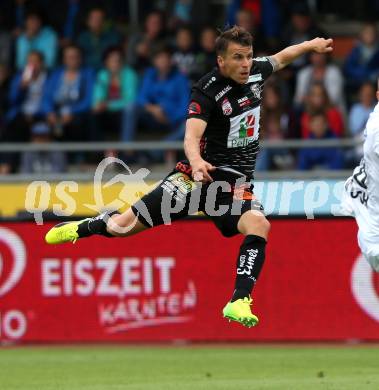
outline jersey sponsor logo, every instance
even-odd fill
[[[215,80],[216,82],[216,78],[214,75],[204,86],[203,88],[204,90],[208,88]]]
[[[222,108],[223,114],[227,116],[231,115],[232,111],[232,107],[230,102],[229,102],[228,98],[225,98],[222,103]]]
[[[256,107],[240,115],[230,118],[230,129],[227,142],[227,147],[229,148],[244,147],[257,140],[259,135],[259,129],[260,107]]]
[[[216,94],[215,99],[216,102],[222,98],[226,93],[232,89],[233,88],[229,85],[226,86],[226,87],[222,89],[219,93]]]
[[[162,184],[162,188],[167,192],[175,199],[178,201],[184,201],[187,195],[197,187],[196,183],[191,179],[189,175],[179,172],[168,177]]]
[[[243,107],[249,105],[251,102],[246,95],[245,97],[238,99],[238,103],[240,107]]]
[[[262,74],[260,73],[258,74],[257,74],[249,76],[248,82],[246,83],[250,83],[260,81],[262,80]]]
[[[197,115],[201,114],[201,108],[200,104],[194,101],[192,101],[189,106],[188,113],[189,114],[193,114]]]
[[[261,97],[261,88],[259,84],[255,83],[255,84],[250,85],[250,89],[256,99],[260,99]]]

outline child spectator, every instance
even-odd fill
[[[343,155],[341,150],[336,147],[314,147],[312,148],[304,148],[299,151],[298,169],[303,170],[308,170],[316,168],[327,169],[343,169]],[[335,139],[336,137],[333,131],[328,127],[328,123],[326,115],[322,113],[312,114],[309,121],[310,131],[310,139],[320,140],[325,139]]]

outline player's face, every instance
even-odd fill
[[[224,55],[220,55],[217,59],[221,74],[232,79],[240,84],[245,84],[248,80],[253,60],[253,51],[251,46],[242,46],[236,43],[229,43],[228,47]]]

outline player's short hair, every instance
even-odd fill
[[[222,32],[216,40],[215,46],[216,54],[219,55],[223,55],[227,50],[229,43],[236,43],[242,46],[252,46],[253,42],[253,37],[248,31],[243,28],[238,26],[235,26],[231,28]]]

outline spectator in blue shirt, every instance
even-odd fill
[[[40,52],[33,51],[29,53],[25,68],[14,76],[11,82],[8,99],[10,108],[6,115],[6,126],[1,138],[2,142],[28,142],[30,139],[30,135],[33,127],[39,122],[44,120],[44,115],[42,105],[44,90],[47,80],[47,73],[45,69],[43,57]],[[0,173],[8,173],[17,166],[18,158],[18,154],[10,153],[3,153],[0,159]]]
[[[346,60],[344,68],[345,72],[347,85],[351,91],[356,91],[361,84],[366,81],[370,81],[374,82],[378,76],[379,72],[379,47],[378,34],[376,26],[374,23],[366,23],[362,28],[359,41],[355,47],[352,50]]]
[[[46,67],[50,69],[55,65],[56,61],[58,47],[57,34],[49,27],[43,26],[41,16],[36,12],[30,12],[25,20],[25,28],[23,33],[16,39],[16,66],[19,71],[26,65],[28,55],[32,50],[41,52],[44,58]]]
[[[303,170],[310,170],[315,168],[326,169],[341,169],[343,166],[343,155],[341,150],[336,147],[316,147],[312,148],[305,148],[300,150],[298,158],[298,169]],[[328,124],[326,116],[324,113],[318,113],[311,116],[310,123],[310,139],[320,140],[325,139],[336,139],[336,137],[332,130],[328,128]]]
[[[46,87],[46,92],[44,97],[43,108],[48,117],[48,121],[54,130],[55,137],[69,141],[78,140],[85,140],[89,138],[88,120],[88,116],[91,106],[93,86],[94,84],[94,73],[91,69],[81,66],[82,58],[80,48],[74,45],[70,45],[65,48],[63,52],[63,66],[55,70],[50,77]]]
[[[364,141],[364,130],[368,119],[376,104],[376,97],[375,95],[376,89],[373,84],[369,82],[364,82],[359,90],[359,101],[353,104],[349,113],[349,129],[352,137],[359,141]],[[360,144],[350,150],[346,150],[346,159],[350,167],[355,167],[359,162],[363,156],[363,145]]]
[[[141,126],[146,130],[151,132],[158,131],[164,131],[169,132],[165,140],[177,140],[182,139],[184,132],[184,123],[186,118],[189,95],[189,81],[187,77],[179,72],[172,64],[172,56],[170,50],[163,46],[157,49],[153,57],[153,62],[154,66],[148,69],[144,75],[141,88],[135,105],[129,105],[125,111],[125,119],[122,137],[123,141],[130,141],[134,139],[137,126]]]
[[[86,65],[90,66],[96,69],[102,68],[102,58],[105,51],[110,47],[119,44],[121,40],[120,35],[113,29],[106,27],[105,22],[106,15],[104,10],[101,8],[94,8],[89,13],[87,19],[87,30],[83,32],[79,35],[77,43],[81,48],[83,52],[83,56]]]
[[[369,82],[365,82],[359,89],[359,101],[352,106],[349,115],[349,129],[352,136],[359,136],[363,131],[365,127],[370,114],[373,110],[375,106],[376,102],[375,95],[375,89],[373,84]]]

